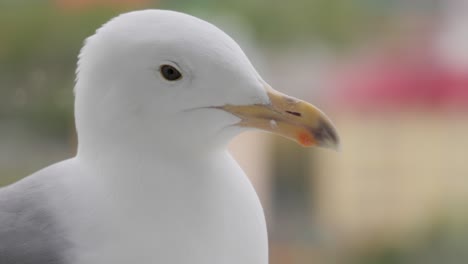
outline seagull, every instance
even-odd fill
[[[308,103],[276,91],[262,79],[236,42],[216,26],[190,15],[167,10],[143,10],[122,14],[110,20],[86,40],[78,59],[75,89],[75,117],[78,139],[77,153],[75,157],[56,163],[0,190],[0,263],[5,264],[238,264],[268,264],[267,230],[263,210],[253,186],[226,148],[229,141],[244,130],[259,129],[289,138],[304,146],[337,147],[339,142],[334,125],[320,110]]]

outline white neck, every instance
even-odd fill
[[[100,255],[90,255],[78,256],[76,263],[96,264],[101,263],[128,263],[136,259],[138,263],[167,263],[184,264],[188,263],[267,264],[268,247],[264,215],[257,196],[249,181],[237,164],[225,150],[207,155],[182,155],[178,159],[140,156],[133,159],[116,162],[111,158],[103,157],[98,161],[91,163],[86,162],[90,173],[86,178],[77,179],[73,184],[75,189],[86,190],[86,200],[77,211],[90,216],[90,222],[73,223],[74,237],[84,247],[90,248],[91,252],[100,251]],[[83,163],[82,157],[77,157],[77,162]]]

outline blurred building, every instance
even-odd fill
[[[416,31],[406,33],[404,38],[393,37],[393,42],[387,41],[371,51],[359,53],[338,66],[329,77],[329,85],[335,89],[328,106],[334,109],[333,115],[342,136],[343,152],[339,155],[316,155],[315,160],[317,179],[314,189],[318,191],[316,198],[318,218],[321,225],[332,234],[342,246],[368,245],[376,242],[397,245],[419,243],[422,236],[438,225],[441,218],[467,219],[466,202],[468,198],[468,170],[466,152],[468,145],[468,69],[447,64],[447,60],[441,56],[437,44],[440,35],[437,27],[415,27]],[[411,23],[406,22],[409,28]]]
[[[403,15],[400,22],[404,26],[375,41],[365,49],[339,59],[328,75],[321,76],[326,80],[323,84],[330,92],[325,109],[336,123],[342,140],[342,153],[314,149],[304,151],[281,139],[252,134],[244,135],[235,142],[235,154],[249,175],[258,175],[254,182],[261,192],[272,229],[271,235],[278,257],[275,263],[308,263],[304,259],[313,260],[317,263],[329,263],[331,254],[326,252],[343,252],[374,244],[407,245],[420,242],[421,238],[438,225],[441,218],[468,219],[466,203],[468,199],[468,66],[461,60],[467,56],[464,41],[463,29],[468,17],[444,15],[436,18],[432,13],[418,17]],[[280,64],[283,68],[294,67],[297,63],[285,62]],[[414,257],[413,262],[396,261],[384,263],[420,263]],[[459,9],[449,7],[458,14],[463,12]],[[462,256],[452,263],[462,263]],[[439,28],[438,22],[446,26]]]
[[[466,77],[450,71],[429,53],[419,52],[418,45],[406,46],[404,53],[381,54],[361,61],[352,61],[352,66],[333,75],[338,90],[335,117],[342,135],[343,151],[340,155],[319,155],[319,198],[321,221],[344,239],[374,239],[375,234],[382,234],[392,238],[407,238],[409,232],[430,227],[437,216],[447,213],[467,213],[465,203],[468,199],[468,170],[466,152],[468,148],[468,82]]]

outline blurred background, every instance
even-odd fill
[[[468,263],[468,0],[243,0],[231,1],[197,0],[186,1],[178,0],[0,0],[0,185],[6,185],[52,163],[73,156],[76,146],[73,117],[73,91],[76,59],[84,39],[110,18],[125,11],[146,8],[172,9],[190,13],[216,24],[238,41],[264,78],[276,89],[310,101],[325,111],[334,120],[342,139],[342,149],[340,153],[319,149],[304,149],[289,141],[265,133],[253,132],[241,135],[232,142],[231,150],[252,180],[264,205],[269,226],[271,264],[405,264],[434,263],[457,264]]]

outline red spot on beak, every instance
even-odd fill
[[[297,136],[297,139],[300,144],[304,146],[312,146],[316,144],[315,140],[309,133],[302,131],[303,132],[299,132]]]

